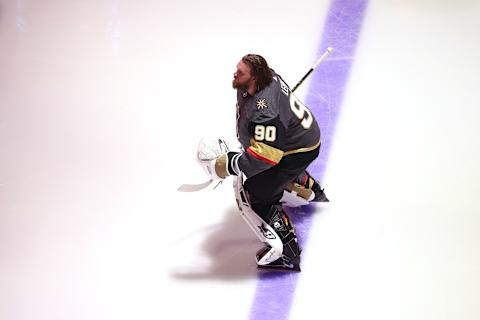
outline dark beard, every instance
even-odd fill
[[[243,91],[246,91],[248,87],[247,84],[239,84],[237,83],[236,85],[235,81],[232,81],[232,88],[235,89]]]

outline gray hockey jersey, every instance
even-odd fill
[[[320,132],[318,124],[310,110],[292,93],[289,87],[278,74],[273,73],[273,80],[269,86],[251,96],[246,92],[237,89],[237,137],[244,150],[236,160],[239,169],[248,177],[255,175],[279,163],[283,157],[294,153],[311,151],[320,145]]]

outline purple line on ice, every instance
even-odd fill
[[[348,78],[368,1],[364,0],[353,1],[349,0],[333,0],[329,6],[321,42],[318,51],[318,58],[330,45],[334,50],[327,59],[314,72],[311,79],[310,86],[305,102],[314,114],[321,128],[322,143],[320,155],[308,170],[317,178],[322,181],[326,167],[335,128]],[[250,315],[250,320],[271,319],[282,320],[288,318],[291,305],[297,281],[301,273],[281,273],[269,272],[260,274]],[[312,220],[313,206],[308,206],[302,210],[304,215],[289,214],[295,225],[300,245],[304,250]],[[326,193],[328,197],[328,187]],[[330,199],[334,203],[335,199]]]

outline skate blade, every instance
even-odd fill
[[[295,266],[291,267],[283,266],[277,265],[279,266],[265,265],[257,265],[258,270],[267,271],[286,272],[301,272],[301,270],[299,266]]]

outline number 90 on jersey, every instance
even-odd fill
[[[269,126],[259,125],[259,124],[255,126],[255,140],[258,141],[263,141],[274,142],[276,139],[276,127],[274,126]]]

